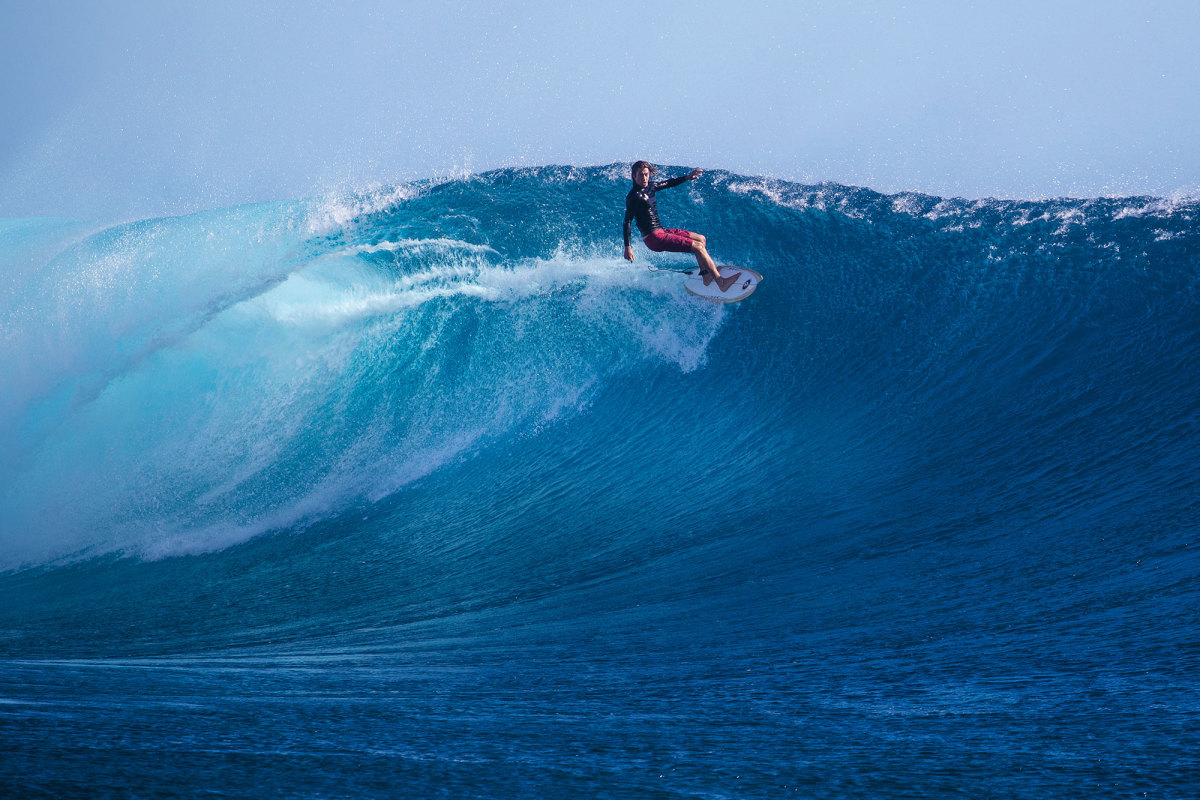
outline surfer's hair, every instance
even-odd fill
[[[638,160],[631,166],[631,178],[635,176],[644,167],[648,167],[652,176],[657,173],[657,168],[648,162],[643,160]]]

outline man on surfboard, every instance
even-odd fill
[[[703,281],[706,286],[715,280],[719,289],[724,293],[741,274],[737,273],[723,278],[706,249],[706,238],[700,234],[680,229],[666,229],[660,223],[657,211],[656,191],[673,187],[697,178],[702,174],[702,170],[696,169],[684,176],[662,181],[651,181],[652,176],[657,172],[657,168],[645,161],[639,160],[632,165],[631,174],[633,185],[626,198],[626,208],[623,226],[624,256],[627,261],[634,262],[634,255],[631,245],[631,222],[636,220],[646,246],[654,252],[670,252],[693,253],[703,276]]]

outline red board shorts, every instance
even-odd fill
[[[643,240],[647,248],[655,252],[669,252],[688,253],[692,252],[693,244],[690,233],[685,230],[659,228],[643,236]]]

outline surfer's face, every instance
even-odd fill
[[[640,188],[644,188],[649,184],[650,180],[651,171],[649,166],[642,166],[641,168],[633,172],[633,181],[636,186]]]

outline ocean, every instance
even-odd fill
[[[665,224],[705,232],[714,258],[764,274],[756,294],[736,305],[692,298],[674,272],[695,260],[636,247],[633,265],[620,258],[627,165],[515,169],[117,224],[68,219],[0,220],[0,795],[11,797],[440,798],[1195,798],[1200,793],[1200,202],[1193,198],[965,200],[713,172],[658,196]]]

